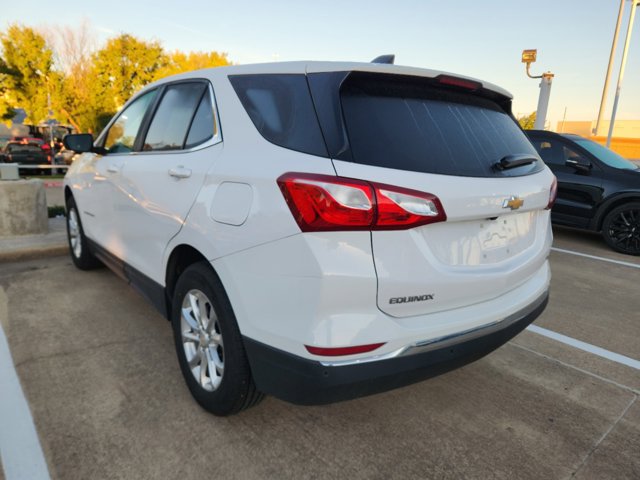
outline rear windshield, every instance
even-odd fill
[[[507,155],[526,154],[539,159],[537,153],[515,121],[493,101],[468,93],[437,88],[406,77],[389,75],[353,75],[344,82],[340,91],[341,102],[353,158],[356,163],[418,172],[448,175],[481,177],[526,175],[544,169],[542,160],[508,170],[495,169],[494,165]]]
[[[41,149],[38,145],[24,144],[14,144],[12,145],[8,145],[7,150],[12,153],[24,152],[25,153],[41,153]]]

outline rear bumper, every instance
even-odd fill
[[[523,330],[541,314],[548,302],[548,290],[524,309],[499,322],[482,328],[411,347],[398,352],[397,356],[349,364],[329,364],[303,358],[274,348],[246,337],[244,341],[255,382],[259,390],[291,403],[303,405],[326,404],[382,392],[442,374],[470,363],[488,354],[508,341]]]

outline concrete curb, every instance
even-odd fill
[[[28,248],[5,251],[0,251],[0,263],[5,263],[29,260],[48,257],[65,255],[68,254],[69,248],[66,243],[62,244]]]
[[[12,236],[0,237],[0,263],[4,263],[34,259],[67,254],[68,248],[66,233],[66,225],[64,217],[48,219],[48,226],[49,233],[38,235]]]

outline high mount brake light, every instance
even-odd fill
[[[472,91],[478,90],[482,88],[482,83],[474,81],[456,77],[447,75],[439,75],[435,78],[437,82],[443,85],[451,86],[460,88]]]
[[[296,221],[303,232],[322,231],[366,230],[392,230],[407,229],[431,223],[446,221],[446,215],[439,199],[431,194],[399,187],[327,175],[295,173],[287,173],[278,178],[278,184]]]
[[[548,210],[552,208],[556,200],[557,196],[557,178],[554,176],[550,189],[549,199],[548,204],[546,208]]]

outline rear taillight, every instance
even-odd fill
[[[546,209],[551,209],[553,206],[556,200],[557,196],[557,179],[554,175],[553,180],[550,189],[549,200]]]
[[[446,215],[439,199],[434,195],[422,192],[384,185],[374,184],[377,203],[377,216],[375,230],[411,228],[422,225],[446,220]]]
[[[374,219],[374,200],[373,189],[368,183],[356,180],[350,180],[336,181],[336,177],[321,175],[307,175],[285,174],[278,179],[278,183],[295,219],[302,231],[355,230],[368,230]]]
[[[326,175],[294,173],[287,173],[278,178],[278,184],[296,221],[303,232],[320,231],[367,230],[387,230],[406,229],[446,220],[446,215],[439,199],[432,194],[386,185]]]

